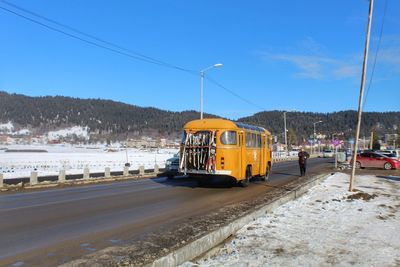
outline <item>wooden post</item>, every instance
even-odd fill
[[[36,185],[38,182],[38,173],[37,171],[33,171],[32,173],[31,171],[30,180],[30,185]]]
[[[157,174],[159,173],[159,167],[156,163],[154,166],[154,173]]]
[[[129,176],[129,166],[124,166],[123,172],[123,176]]]
[[[59,171],[58,182],[64,183],[62,182],[65,182],[66,178],[66,172],[65,170],[61,170]]]
[[[110,167],[106,167],[105,170],[105,177],[107,178],[111,177]]]
[[[139,169],[139,175],[143,176],[145,174],[145,170],[144,166],[140,166]]]
[[[84,167],[83,175],[83,179],[89,179],[90,177],[90,172],[88,167],[86,167],[85,169]]]

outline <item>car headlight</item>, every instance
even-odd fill
[[[170,166],[172,162],[168,160],[166,162],[166,166]]]

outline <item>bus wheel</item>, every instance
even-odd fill
[[[246,170],[246,175],[245,179],[241,180],[240,182],[240,186],[243,187],[247,187],[249,185],[251,177],[252,177],[251,172],[251,168],[249,165]]]
[[[269,178],[271,170],[270,165],[268,165],[266,169],[266,174],[262,176],[261,177],[261,181],[267,181]]]

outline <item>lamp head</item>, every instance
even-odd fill
[[[218,68],[218,67],[222,67],[224,65],[221,63],[216,63],[218,64],[214,64],[213,67]]]

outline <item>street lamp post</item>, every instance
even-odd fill
[[[321,120],[320,121],[314,122],[313,125],[314,129],[313,136],[313,141],[312,148],[314,147],[316,140],[316,124],[324,122]],[[313,151],[312,150],[311,148],[311,155]]]
[[[288,156],[288,150],[287,135],[288,129],[287,131],[286,117],[286,113],[289,112],[294,112],[297,110],[286,110],[283,112],[284,118],[284,135],[285,147],[285,151]]]
[[[201,78],[200,85],[200,119],[203,119],[203,101],[204,103],[203,96],[203,90],[204,80],[205,72],[210,69],[215,68],[221,67],[224,65],[220,63],[218,63],[204,69],[200,71],[200,80]]]

